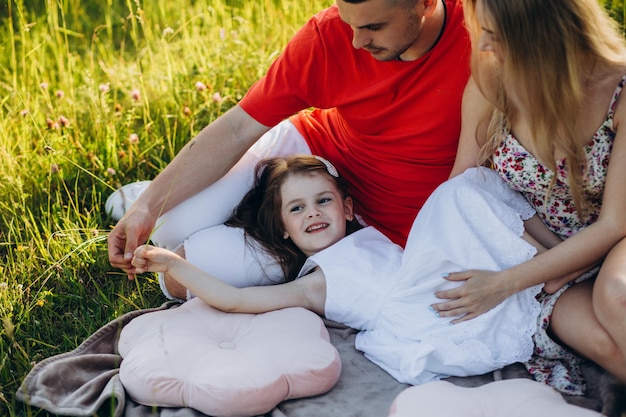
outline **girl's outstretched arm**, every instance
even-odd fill
[[[290,307],[302,307],[310,310],[323,316],[326,294],[326,284],[323,272],[318,269],[303,277],[287,283],[269,286],[238,288],[225,283],[199,269],[183,258],[168,250],[148,245],[142,245],[135,250],[132,263],[138,272],[166,272],[172,277],[209,305],[220,310],[228,312],[260,313]]]

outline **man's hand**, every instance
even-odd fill
[[[137,273],[136,269],[131,262],[137,247],[147,242],[154,227],[155,221],[148,212],[135,204],[117,224],[108,236],[108,248],[109,260],[112,266],[121,269],[128,274],[128,278],[132,281]]]

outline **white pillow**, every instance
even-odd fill
[[[339,379],[341,364],[337,350],[329,341],[329,334],[319,316],[303,308],[291,308],[260,314],[224,313],[195,298],[176,308],[144,314],[132,320],[122,330],[118,344],[118,350],[123,359],[120,368],[120,379],[126,391],[136,402],[150,406],[175,407],[190,407],[212,416],[249,416],[267,413],[283,400],[317,395],[329,391]]]
[[[398,395],[392,404],[388,417],[449,417],[453,416],[474,417],[553,417],[557,416],[578,417],[600,417],[600,414],[592,410],[568,404],[558,392],[544,384],[533,380],[520,378],[503,380],[476,387],[467,387],[457,386],[447,381],[438,381],[407,388]]]

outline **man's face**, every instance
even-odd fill
[[[423,27],[423,0],[417,1],[415,6],[411,8],[403,5],[390,6],[387,0],[368,0],[361,3],[353,4],[341,0],[337,0],[340,18],[353,29],[353,39],[352,43],[354,48],[367,50],[378,61],[387,61],[397,59],[414,45],[419,37]]]

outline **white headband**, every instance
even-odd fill
[[[336,178],[340,177],[339,176],[337,169],[333,166],[331,162],[320,156],[313,156],[317,159],[324,164],[327,170],[330,175]]]

